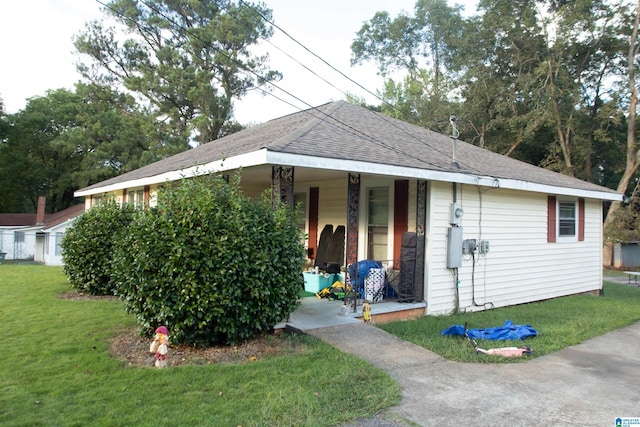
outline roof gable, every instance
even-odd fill
[[[84,210],[84,204],[78,204],[53,214],[46,215],[45,218],[43,230],[46,230],[61,224],[67,221],[80,215]]]

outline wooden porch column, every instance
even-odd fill
[[[424,283],[425,261],[426,239],[427,201],[427,182],[419,180],[417,183],[417,199],[416,222],[416,233],[417,237],[416,248],[415,279],[414,287],[415,301],[424,301]]]
[[[346,259],[347,265],[356,263],[358,259],[358,239],[359,217],[360,193],[360,174],[356,175],[349,173],[348,194],[348,209],[347,218]]]
[[[272,178],[271,193],[272,205],[275,207],[278,201],[282,202],[290,206],[294,206],[294,167],[278,166],[272,166]]]

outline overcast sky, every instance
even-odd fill
[[[103,17],[100,3],[94,0],[1,0],[0,5],[0,95],[9,114],[24,108],[27,98],[45,95],[46,90],[62,88],[73,89],[73,84],[81,78],[74,68],[79,58],[74,52],[72,37],[82,31],[86,22]],[[374,64],[350,67],[350,45],[363,23],[373,17],[376,11],[388,11],[394,18],[402,9],[412,13],[416,0],[264,0],[268,8],[272,9],[275,23],[311,51],[373,93],[382,87],[382,78],[377,75]],[[345,97],[342,91],[364,97],[371,103],[376,99],[316,59],[307,51],[277,30],[270,42],[329,81],[336,89],[324,82],[269,44],[262,43],[271,55],[270,67],[283,72],[284,78],[278,85],[298,99],[277,91],[273,93],[296,106],[286,104],[271,96],[252,94],[235,104],[236,119],[243,124],[257,123]],[[456,0],[462,4],[475,4],[474,0]]]

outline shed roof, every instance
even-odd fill
[[[367,165],[367,171],[387,176],[402,171],[403,175],[454,182],[468,182],[505,187],[505,180],[510,181],[506,187],[538,191],[547,187],[570,189],[591,193],[595,197],[617,201],[623,196],[611,189],[541,168],[405,122],[344,101],[337,101],[275,119],[227,136],[78,191],[76,195],[81,196],[100,193],[109,188],[126,188],[128,183],[145,179],[149,183],[156,177],[158,183],[165,182],[169,173],[260,152],[281,154],[276,157],[281,165],[288,159],[306,159],[302,164],[313,167],[314,163],[322,164],[328,159],[341,159],[339,170],[352,165],[355,173],[358,165]],[[269,157],[262,157],[266,165]]]

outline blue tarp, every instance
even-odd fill
[[[500,341],[513,340],[520,340],[531,337],[537,336],[537,331],[529,325],[513,325],[512,320],[507,320],[502,327],[498,327],[479,329],[467,329],[466,332],[470,339],[498,340]],[[440,335],[457,335],[464,336],[465,330],[464,326],[460,325],[454,325],[442,331]]]

